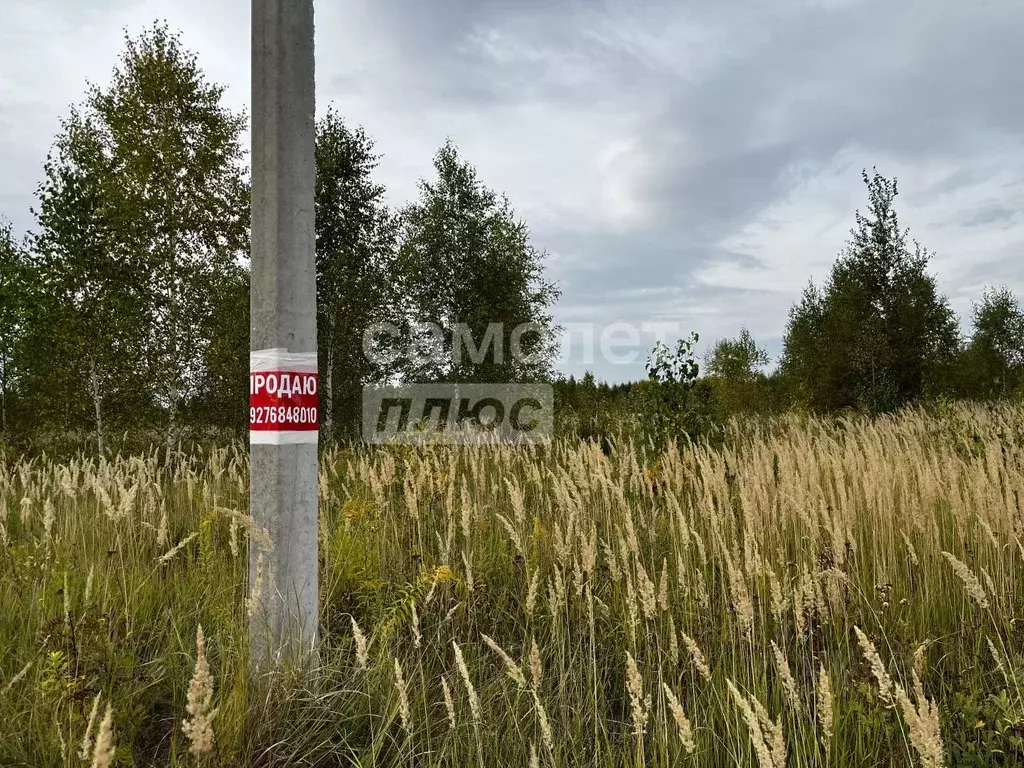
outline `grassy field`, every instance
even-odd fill
[[[955,406],[874,420],[819,420],[796,417],[731,424],[722,448],[658,447],[637,439],[605,454],[599,445],[567,440],[536,448],[332,448],[321,458],[321,647],[318,669],[287,669],[252,681],[245,672],[247,590],[273,588],[273,575],[247,586],[247,455],[242,445],[193,454],[167,466],[153,454],[55,462],[41,457],[0,467],[0,766],[690,766],[991,766],[1024,764],[1023,514],[1024,407]]]

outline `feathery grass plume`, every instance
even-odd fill
[[[773,763],[777,766],[785,766],[787,753],[781,716],[776,720],[772,720],[766,708],[752,693],[748,698],[751,705],[754,710],[761,725],[764,738],[772,757]]]
[[[523,525],[526,520],[526,514],[524,500],[524,495],[516,479],[513,476],[512,480],[506,477],[504,481],[509,493],[510,501],[512,506],[514,518],[519,525]]]
[[[205,639],[201,625],[197,626],[196,642],[197,656],[193,675],[189,685],[187,706],[186,707],[189,717],[183,721],[182,729],[190,743],[189,751],[194,754],[210,752],[214,744],[214,736],[212,721],[216,714],[216,709],[212,708],[213,680],[206,657]]]
[[[996,550],[1000,550],[1000,544],[998,538],[992,528],[985,520],[978,516],[977,520],[980,526]]]
[[[547,586],[548,596],[548,606],[551,616],[555,621],[559,620],[562,610],[565,606],[565,591],[561,568],[557,564],[554,568],[554,574]]]
[[[158,547],[162,548],[166,547],[169,539],[168,517],[167,516],[166,505],[162,505],[162,512],[157,533],[156,542]]]
[[[524,607],[524,611],[527,619],[532,617],[534,610],[538,593],[540,570],[539,565],[534,571],[530,581]]]
[[[50,499],[46,498],[44,502],[44,515],[43,519],[44,531],[44,537],[45,541],[50,542],[52,537],[52,529],[55,522],[55,509],[54,505]]]
[[[679,594],[684,598],[688,598],[691,591],[690,581],[691,577],[682,553],[677,553],[676,558],[676,583]]]
[[[695,668],[698,672],[707,682],[711,682],[712,678],[710,669],[702,652],[698,645],[690,636],[683,632],[682,637],[684,643],[690,655]]]
[[[492,638],[485,634],[481,634],[481,636],[487,646],[498,655],[504,664],[509,676],[520,688],[524,688],[528,685],[521,668],[515,662]]]
[[[671,612],[669,615],[669,657],[673,665],[678,666],[680,662],[680,655],[675,623]]]
[[[652,619],[657,615],[657,596],[655,590],[655,585],[648,575],[646,570],[639,559],[636,559],[637,596],[645,618]]]
[[[799,695],[797,689],[788,661],[786,657],[773,640],[771,646],[782,686],[791,705],[796,713],[801,710]]]
[[[859,627],[854,624],[853,628],[862,651],[869,664],[872,673],[878,685],[880,696],[884,702],[888,703],[892,701],[892,695],[894,684],[885,667],[875,646]]]
[[[983,587],[975,575],[967,565],[952,554],[946,551],[942,551],[942,555],[948,561],[954,572],[961,580],[968,595],[984,610],[989,610],[989,605],[988,600]]]
[[[70,637],[72,631],[71,608],[71,596],[69,584],[68,572],[65,570],[63,574],[63,586],[62,590],[63,604],[63,610],[64,626]]]
[[[255,571],[255,575],[250,589],[250,593],[246,599],[246,610],[250,620],[254,617],[261,600],[265,575],[265,569],[264,552],[259,552],[257,556]]]
[[[702,567],[707,564],[708,558],[705,545],[703,539],[696,528],[691,528],[691,538],[695,545],[699,557],[699,561]],[[703,586],[703,571],[698,569],[696,572],[698,582]]]
[[[740,692],[731,679],[726,679],[727,687],[732,698],[747,725],[751,740],[760,768],[784,768],[784,765],[776,766],[773,756],[767,745],[760,721],[749,700]]]
[[[239,522],[237,516],[232,515],[230,518],[229,529],[229,546],[231,553],[234,558],[237,558],[239,554]]]
[[[531,743],[530,752],[530,763],[529,761],[530,768],[540,768],[540,764],[537,749],[535,743]]]
[[[24,665],[24,666],[8,683],[4,690],[5,694],[14,688],[13,687],[24,679],[33,665],[34,661],[30,661]]]
[[[919,565],[919,559],[916,551],[906,532],[902,530],[899,531],[907,549],[910,560],[915,567]]]
[[[88,760],[92,750],[92,732],[99,710],[99,706],[102,694],[100,691],[95,697],[87,723],[80,751],[79,756],[82,761]]]
[[[625,599],[628,612],[627,625],[631,644],[635,645],[636,635],[640,620],[640,613],[638,607],[638,598],[634,589],[631,576],[627,570],[625,577]]]
[[[773,568],[766,568],[769,581],[770,601],[772,617],[777,623],[781,623],[782,619],[787,607],[787,601],[783,593],[781,584]]]
[[[722,551],[726,566],[731,603],[737,618],[738,625],[742,633],[749,633],[752,629],[754,617],[753,608],[745,576],[723,544]]]
[[[418,649],[421,647],[421,638],[419,617],[416,608],[415,600],[411,604],[411,625],[413,636],[414,647]]]
[[[468,557],[466,552],[462,552],[462,556],[465,572],[464,580],[467,589],[470,593],[474,592],[475,585],[472,567],[471,555]]]
[[[605,562],[608,569],[610,579],[613,583],[617,583],[620,578],[620,574],[617,555],[614,548],[607,540],[601,539],[601,548],[605,558]]]
[[[411,713],[406,684],[401,666],[397,656],[394,661],[395,685],[399,700],[399,712],[402,725],[406,732],[411,735],[412,731],[411,722]]]
[[[464,605],[461,601],[455,603],[447,612],[442,620],[441,625],[443,625],[453,618],[454,614]]]
[[[461,523],[464,540],[467,546],[471,538],[471,523],[472,519],[471,498],[469,493],[467,479],[463,476],[461,488]]]
[[[571,572],[573,581],[573,591],[578,597],[582,597],[585,585],[585,576],[578,559],[574,559]]]
[[[693,737],[693,730],[690,722],[686,717],[681,705],[679,701],[667,684],[663,681],[662,686],[668,702],[669,709],[676,724],[680,740],[688,754],[692,754],[696,747]]]
[[[669,606],[668,583],[669,579],[668,574],[667,559],[663,558],[662,568],[660,578],[658,597],[658,606],[661,612],[667,611]]]
[[[924,676],[924,669],[926,657],[926,652],[927,648],[930,643],[927,641],[920,644],[916,650],[914,656],[914,669],[918,677],[923,680]]]
[[[923,688],[915,670],[911,670],[917,699],[916,705],[912,702],[901,685],[895,685],[895,698],[901,709],[907,724],[911,744],[917,752],[920,759],[921,768],[942,768],[944,764],[944,746],[942,740],[937,704],[924,697]]]
[[[31,512],[33,500],[28,496],[24,496],[20,502],[20,521],[23,526],[27,526],[31,517]]]
[[[87,577],[84,593],[83,604],[86,608],[88,607],[92,591],[94,576],[94,565],[91,564]]]
[[[598,553],[597,534],[597,529],[596,524],[592,524],[590,535],[585,537],[581,535],[581,566],[583,570],[589,577],[595,573]]]
[[[361,670],[366,670],[369,664],[368,649],[368,642],[363,632],[356,621],[354,617],[350,616],[356,653],[357,666]]]
[[[990,652],[996,664],[997,668],[1003,677],[1005,682],[1010,686],[1009,674],[1008,676],[1007,668],[998,650],[989,636],[986,635],[985,639]]]
[[[185,547],[198,537],[198,532],[194,532],[182,540],[174,547],[158,558],[158,563],[165,564],[169,562]]]
[[[474,720],[478,722],[481,717],[481,711],[479,699],[476,691],[472,683],[468,669],[462,651],[457,642],[453,640],[452,643],[456,659],[457,666],[466,688],[470,703],[471,712]]]
[[[644,695],[643,679],[636,662],[632,655],[627,650],[626,655],[627,674],[626,679],[626,685],[630,698],[634,735],[638,738],[642,738],[646,730],[651,700],[650,694]]]
[[[804,583],[802,579],[794,579],[792,585],[792,593],[793,615],[797,635],[800,637],[804,636],[807,626],[807,614],[812,610],[808,606],[804,587]]]
[[[819,665],[818,685],[816,691],[816,700],[817,704],[816,711],[817,718],[822,731],[823,739],[826,749],[830,749],[833,730],[834,719],[831,686],[829,677],[823,665]]]
[[[534,701],[542,738],[542,742],[549,754],[553,754],[554,748],[552,731],[546,710],[543,705],[535,688],[532,692]]]
[[[814,576],[806,564],[804,564],[801,577],[803,583],[804,599],[804,609],[807,614],[816,614],[820,616],[824,615],[827,610],[819,581]],[[807,617],[805,614],[805,622]]]
[[[531,639],[531,646],[529,660],[529,666],[531,677],[531,681],[534,689],[539,690],[540,685],[543,673],[542,663],[539,649],[535,639]]]
[[[694,594],[700,606],[705,610],[709,609],[710,603],[710,595],[707,588],[703,571],[697,570],[695,573],[695,583],[693,588]]]
[[[99,727],[92,758],[91,768],[109,768],[115,753],[115,747],[113,739],[113,714],[111,706],[108,702],[105,713]]]
[[[505,516],[497,512],[496,517],[508,535],[510,540],[520,556],[526,557],[526,552],[519,534],[516,530],[512,522]]]
[[[450,730],[455,730],[456,726],[454,703],[449,685],[446,677],[442,674],[441,679],[442,689],[445,707],[449,723]]]
[[[981,567],[981,572],[984,582],[989,594],[998,601],[998,591],[995,585],[993,578],[985,567]]]

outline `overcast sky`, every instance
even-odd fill
[[[609,323],[675,323],[682,335],[696,329],[704,342],[736,333],[743,324],[777,356],[788,309],[810,277],[824,278],[866,197],[859,171],[872,166],[900,180],[898,211],[914,237],[936,254],[931,266],[955,309],[966,316],[986,285],[1004,284],[1024,294],[1024,53],[1024,5],[1018,0],[719,0],[646,2],[642,0],[317,0],[317,111],[333,102],[349,124],[364,126],[384,155],[378,174],[395,206],[414,196],[416,180],[430,174],[432,154],[449,135],[489,186],[506,193],[549,258],[549,271],[564,291],[555,315],[562,324],[597,323],[594,362],[586,363],[584,346],[576,343],[562,369],[620,380],[643,375],[644,352],[630,364],[601,360],[599,330]],[[249,99],[249,2],[245,0],[3,0],[0,30],[0,212],[21,232],[33,226],[29,208],[61,116],[84,95],[87,80],[106,83],[125,35],[161,18],[180,31],[213,80],[226,84],[229,105],[246,109]]]

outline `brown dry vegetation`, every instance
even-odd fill
[[[1024,555],[1020,494],[1024,489],[1024,407],[962,406],[875,419],[822,420],[795,416],[732,423],[722,447],[656,447],[642,439],[624,441],[608,456],[595,444],[563,439],[546,447],[331,448],[321,463],[321,609],[323,640],[318,669],[285,669],[271,677],[248,680],[245,651],[247,519],[247,455],[242,445],[195,453],[166,466],[153,454],[62,462],[34,459],[0,465],[0,766],[99,766],[112,742],[111,765],[395,766],[400,765],[689,765],[718,766],[1011,765],[1024,763],[1024,709],[1018,682],[1024,651],[1020,625]],[[205,663],[197,664],[198,625],[202,625]],[[107,704],[113,715],[105,736],[101,727]]]

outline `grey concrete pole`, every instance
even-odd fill
[[[252,0],[252,107],[251,336],[251,369],[267,372],[262,380],[268,382],[272,371],[316,372],[316,314],[314,206],[315,145],[314,46],[313,0]],[[264,386],[258,403],[250,377],[251,513],[256,531],[250,538],[250,639],[253,662],[258,666],[298,653],[304,655],[316,643],[318,628],[317,433],[305,409],[278,419],[291,406],[315,406],[316,398],[307,385],[299,398],[287,398],[279,384]],[[262,403],[274,422],[268,431],[255,431],[254,420],[266,424],[255,406]],[[264,529],[269,542],[258,531]]]

